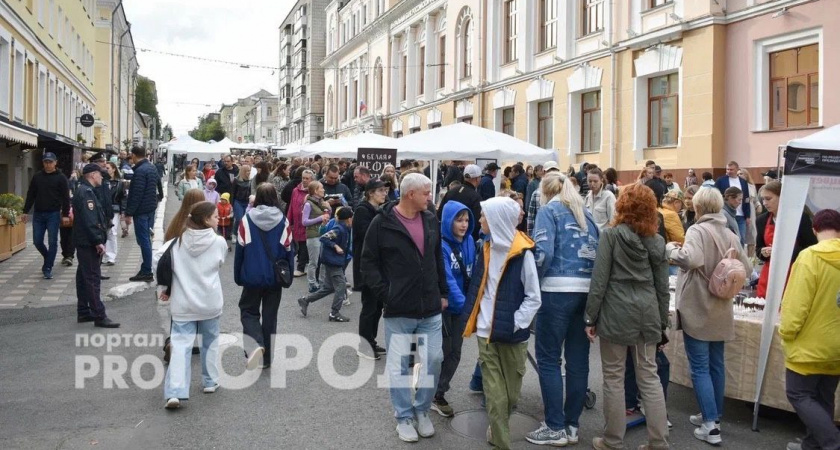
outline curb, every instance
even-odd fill
[[[164,195],[160,203],[164,204],[163,208],[157,208],[154,229],[154,238],[152,241],[152,251],[154,252],[162,246],[165,232],[163,225],[166,208],[166,203],[168,195],[168,181],[162,180],[163,191]],[[129,282],[118,285],[110,289],[106,295],[110,299],[121,299],[155,286],[153,282]]]

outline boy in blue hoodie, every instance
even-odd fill
[[[444,397],[450,386],[450,382],[460,362],[465,321],[461,317],[475,257],[475,242],[471,234],[476,225],[474,216],[469,208],[460,202],[449,200],[442,210],[441,234],[442,238],[441,246],[447,283],[449,287],[449,306],[442,312],[443,360],[436,392],[431,409],[446,417],[452,417],[455,413]]]
[[[345,270],[351,257],[351,232],[353,213],[351,209],[345,207],[339,209],[336,213],[336,220],[335,225],[320,237],[321,246],[320,264],[325,273],[322,278],[319,289],[315,292],[298,299],[302,315],[307,316],[308,305],[330,294],[335,293],[329,318],[329,322],[349,322],[350,319],[340,314],[341,307],[346,298],[346,283]]]

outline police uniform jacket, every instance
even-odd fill
[[[111,191],[110,182],[111,178],[106,170],[101,170],[103,180],[101,185],[94,188],[94,192],[95,192],[106,218],[106,228],[110,228],[114,216],[113,203],[113,192]]]
[[[93,247],[101,244],[105,245],[107,238],[107,223],[105,213],[92,185],[85,178],[79,184],[73,198],[74,221],[73,228],[73,242],[76,247]]]

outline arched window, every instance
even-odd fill
[[[325,110],[327,129],[332,129],[336,126],[333,121],[334,116],[333,99],[333,95],[332,86],[328,90],[326,101],[326,110]]]
[[[472,16],[469,8],[465,7],[461,12],[458,19],[457,36],[458,67],[459,79],[467,78],[472,76],[472,37],[473,33],[472,24]]]

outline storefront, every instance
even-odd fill
[[[23,196],[28,182],[28,176],[31,176],[32,168],[29,155],[36,153],[31,150],[38,147],[38,137],[36,133],[29,131],[0,119],[0,193],[13,193]]]

